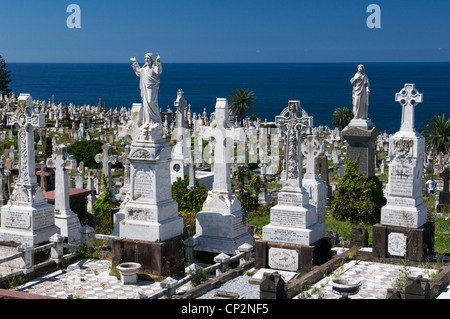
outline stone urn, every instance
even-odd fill
[[[136,283],[137,279],[137,274],[141,268],[141,264],[133,262],[127,262],[119,264],[116,268],[120,272],[121,276],[121,280],[122,284],[131,284]]]
[[[332,280],[332,284],[333,288],[332,289],[333,293],[334,293],[341,296],[340,300],[341,299],[349,299],[349,295],[354,295],[358,293],[361,285],[361,282],[357,280],[340,278],[333,278]]]

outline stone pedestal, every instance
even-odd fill
[[[371,121],[368,125],[366,121],[362,121],[365,123],[350,123],[347,127],[343,129],[342,134],[343,138],[347,141],[348,145],[347,152],[347,158],[352,161],[358,159],[357,166],[358,171],[367,177],[371,177],[375,175],[375,160],[376,152],[375,143],[380,131],[375,127],[371,126]]]
[[[183,219],[178,216],[178,205],[172,198],[170,178],[170,161],[171,151],[168,143],[161,139],[158,128],[155,128],[156,132],[152,132],[152,136],[146,140],[144,135],[144,137],[136,141],[132,144],[129,158],[131,168],[130,177],[130,198],[123,208],[124,218],[120,223],[119,235],[123,238],[155,242],[162,242],[178,236],[183,233]]]
[[[222,253],[234,255],[239,246],[246,243],[253,245],[253,239],[248,230],[248,214],[240,208],[240,202],[235,211],[221,213],[217,211],[217,207],[209,210],[207,206],[200,212],[196,216],[196,234],[194,238],[196,242],[195,250],[200,251],[217,254]],[[238,201],[236,197],[233,201]]]
[[[381,258],[404,258],[406,254],[408,260],[420,262],[425,260],[426,257],[434,252],[434,223],[427,222],[418,228],[409,228],[397,226],[392,226],[377,224],[373,225],[373,256]]]
[[[286,243],[273,242],[262,240],[255,241],[255,269],[268,268],[290,271],[301,271],[303,274],[309,272],[314,266],[322,264],[331,259],[331,245],[329,239],[325,237],[311,245],[297,245]]]
[[[183,240],[187,237],[184,234],[162,242],[153,242],[120,238],[114,238],[112,241],[112,249],[113,255],[112,264],[117,265],[124,262],[135,262],[141,264],[140,273],[150,274],[160,276],[167,276],[182,270],[184,269],[184,265]]]
[[[440,212],[448,214],[450,214],[450,192],[446,191],[443,191],[439,192],[439,198],[438,196],[439,201],[437,207],[437,211]]]
[[[27,245],[32,246],[42,243],[47,242],[50,237],[55,234],[60,233],[60,229],[55,224],[54,205],[48,204],[44,197],[44,199],[29,206],[23,206],[21,202],[15,202],[14,200],[10,200],[7,205],[2,207],[0,237],[0,242],[26,243]]]
[[[268,241],[290,243],[300,245],[310,245],[321,239],[325,234],[325,223],[321,224],[317,223],[317,218],[316,207],[308,203],[309,197],[304,188],[289,191],[285,186],[278,195],[278,204],[270,209],[270,224],[263,227],[263,239]]]

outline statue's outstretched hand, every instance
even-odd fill
[[[136,58],[134,57],[129,59],[133,62],[136,62]]]

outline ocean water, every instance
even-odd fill
[[[352,87],[349,80],[357,70],[357,63],[281,63],[271,64],[261,63],[211,64],[163,63],[163,72],[160,77],[159,106],[164,111],[168,106],[174,111],[174,103],[178,89],[182,89],[192,112],[202,113],[205,108],[208,115],[214,111],[216,98],[228,98],[234,88],[247,88],[253,91],[256,97],[256,106],[248,110],[248,115],[256,113],[264,120],[272,121],[287,106],[288,100],[301,100],[301,106],[309,115],[314,117],[314,126],[325,125],[332,126],[331,121],[333,110],[338,107],[352,107]],[[104,64],[27,63],[9,63],[8,67],[13,81],[9,84],[15,94],[30,93],[34,99],[49,101],[54,96],[55,102],[98,105],[99,99],[109,108],[131,107],[133,103],[140,103],[139,79],[134,73],[130,63]],[[377,128],[388,133],[395,133],[400,128],[401,114],[401,106],[394,100],[395,94],[403,88],[405,83],[415,83],[417,90],[423,94],[423,103],[416,107],[416,129],[420,129],[431,116],[448,113],[450,92],[450,63],[364,63],[371,86],[369,117]]]

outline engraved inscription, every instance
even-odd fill
[[[294,250],[290,249],[274,248],[269,248],[269,266],[272,268],[291,271],[296,271],[299,267],[299,257],[298,253]]]
[[[151,173],[147,171],[138,171],[135,176],[134,179],[134,194],[133,199],[135,200],[139,198],[150,198],[153,190],[153,183]]]
[[[303,228],[307,227],[305,221],[305,212],[299,211],[287,211],[272,209],[271,211],[270,224],[276,226],[283,226],[290,227]]]
[[[413,172],[413,168],[403,166],[399,166],[393,167],[389,177],[390,190],[390,194],[392,195],[413,196],[413,189],[414,181]]]
[[[54,209],[52,205],[49,205],[49,206],[41,210],[37,211],[33,214],[33,229],[36,230],[44,228],[50,226],[54,225],[54,215],[53,211]]]
[[[406,248],[407,238],[404,234],[400,233],[397,233],[393,232],[388,235],[388,250],[389,254],[396,256],[404,256],[406,252]]]
[[[264,240],[271,241],[282,242],[286,242],[294,244],[309,244],[309,238],[307,233],[293,229],[291,230],[279,228],[273,229],[275,228],[263,228],[263,236]]]
[[[302,206],[302,204],[301,195],[295,194],[283,193],[279,193],[278,196],[278,203],[279,205],[296,206]]]
[[[5,227],[10,228],[25,229],[29,230],[31,227],[31,217],[30,212],[26,212],[20,211],[9,210],[6,215],[6,217],[4,221]]]

